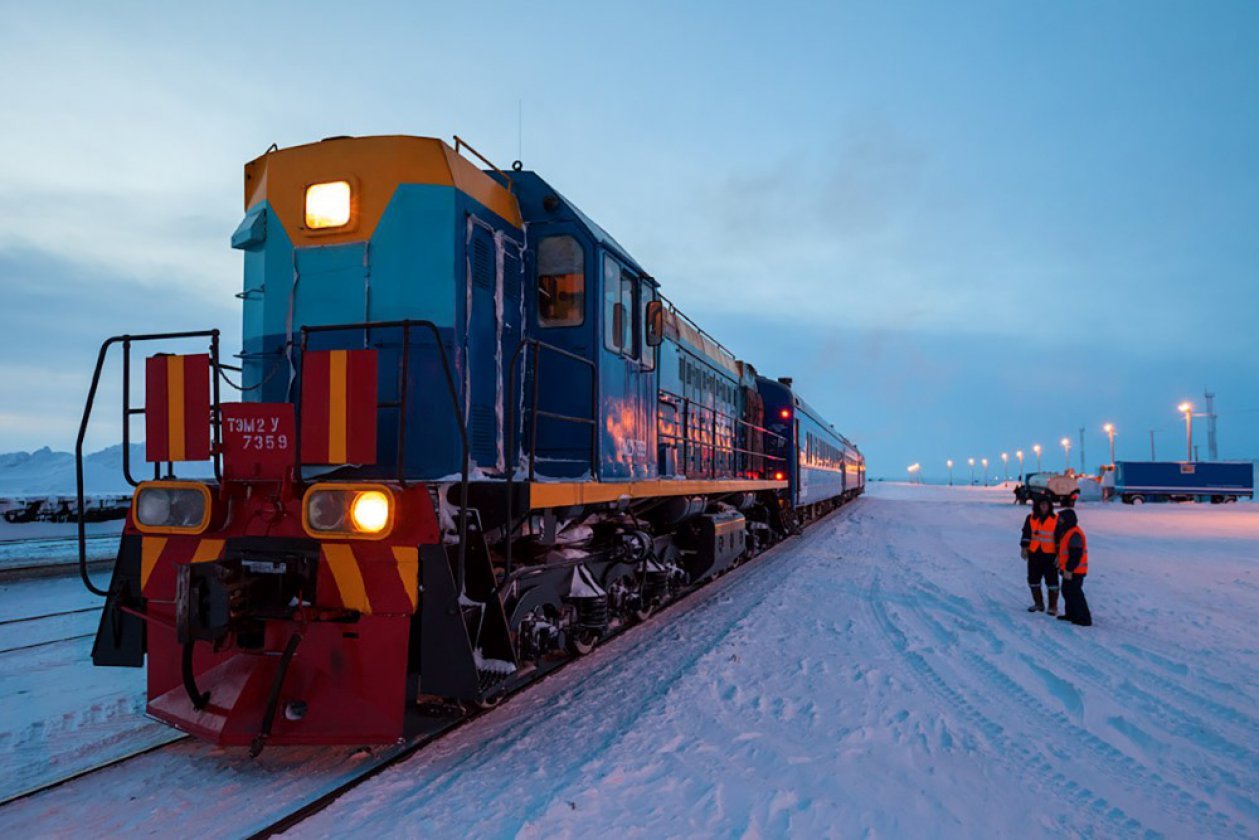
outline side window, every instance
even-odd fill
[[[655,368],[657,348],[646,344],[649,330],[647,314],[648,305],[655,297],[655,292],[646,278],[640,278],[639,283],[639,330],[641,354],[641,361],[646,369],[651,370]]]
[[[537,249],[538,300],[538,319],[541,327],[567,327],[581,325],[584,321],[585,295],[584,255],[581,245],[573,236],[561,235],[542,238]]]
[[[618,313],[618,307],[621,302],[621,268],[619,263],[609,256],[605,256],[603,284],[604,292],[604,325],[605,347],[611,351],[622,352],[625,346],[625,318]]]
[[[610,255],[604,255],[604,319],[605,347],[633,359],[637,358],[641,340],[640,321],[636,302],[638,278]]]
[[[621,269],[621,284],[622,324],[625,335],[623,349],[624,355],[632,359],[638,359],[641,343],[640,319],[638,315],[638,309],[635,303],[637,295],[637,278],[627,270]]]

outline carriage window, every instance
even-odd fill
[[[538,295],[538,314],[539,324],[544,327],[565,327],[581,325],[584,321],[584,256],[580,243],[572,236],[562,235],[544,238],[540,241],[537,251]]]

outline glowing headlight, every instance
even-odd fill
[[[378,533],[383,530],[389,522],[390,510],[389,500],[385,493],[373,490],[359,493],[355,498],[351,506],[351,520],[357,530],[368,533]]]
[[[308,228],[316,229],[340,227],[349,223],[351,215],[351,186],[346,180],[315,184],[307,187],[305,195],[305,221]]]
[[[208,523],[210,508],[210,494],[206,485],[165,483],[142,484],[136,493],[134,504],[134,518],[137,526],[142,530],[189,532],[200,533]]]
[[[370,537],[384,537],[393,525],[393,498],[386,489],[373,487],[343,488],[317,487],[308,491],[305,503],[305,519],[307,530],[314,535],[336,535]]]

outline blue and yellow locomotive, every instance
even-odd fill
[[[423,728],[421,709],[489,703],[794,531],[799,523],[863,492],[865,469],[861,452],[795,395],[789,380],[764,379],[661,297],[659,283],[610,236],[534,172],[474,165],[461,141],[389,136],[338,139],[267,153],[245,166],[245,215],[230,242],[244,254],[243,347],[238,367],[220,359],[218,332],[115,337],[103,345],[83,423],[85,432],[103,363],[113,347],[124,353],[124,443],[133,419],[143,416],[152,479],[134,482],[136,490],[109,589],[104,610],[92,657],[100,665],[148,666],[149,712],[174,726],[223,744],[391,742]],[[144,407],[130,405],[132,349],[208,342],[208,352],[148,355]],[[178,479],[179,464],[209,460],[213,480]],[[221,400],[223,382],[241,389],[239,402]]]

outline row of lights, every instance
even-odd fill
[[[1187,443],[1187,460],[1193,461],[1192,429],[1193,405],[1186,400],[1177,406],[1177,411],[1184,414],[1186,423]],[[1110,464],[1113,468],[1115,461],[1114,444],[1116,429],[1113,423],[1107,422],[1101,427],[1108,437],[1110,450]],[[1064,460],[1068,468],[1071,443],[1069,437],[1064,437],[1059,441],[1064,451]],[[1043,447],[1038,443],[1031,447],[1037,459],[1037,472],[1041,471],[1041,458]],[[1000,456],[1003,463],[1003,481],[1008,480],[1007,470],[1009,457],[1008,453],[1004,452]],[[1023,473],[1024,451],[1016,450],[1015,455],[1019,463],[1019,475]],[[980,461],[984,471],[984,485],[988,483],[987,472],[990,460],[983,457]],[[907,468],[912,477],[920,473],[921,467],[916,463]],[[974,468],[977,460],[972,457],[967,459],[971,470],[971,482],[974,483]],[[949,472],[949,484],[952,485],[952,470],[955,462],[949,458],[946,462]]]

